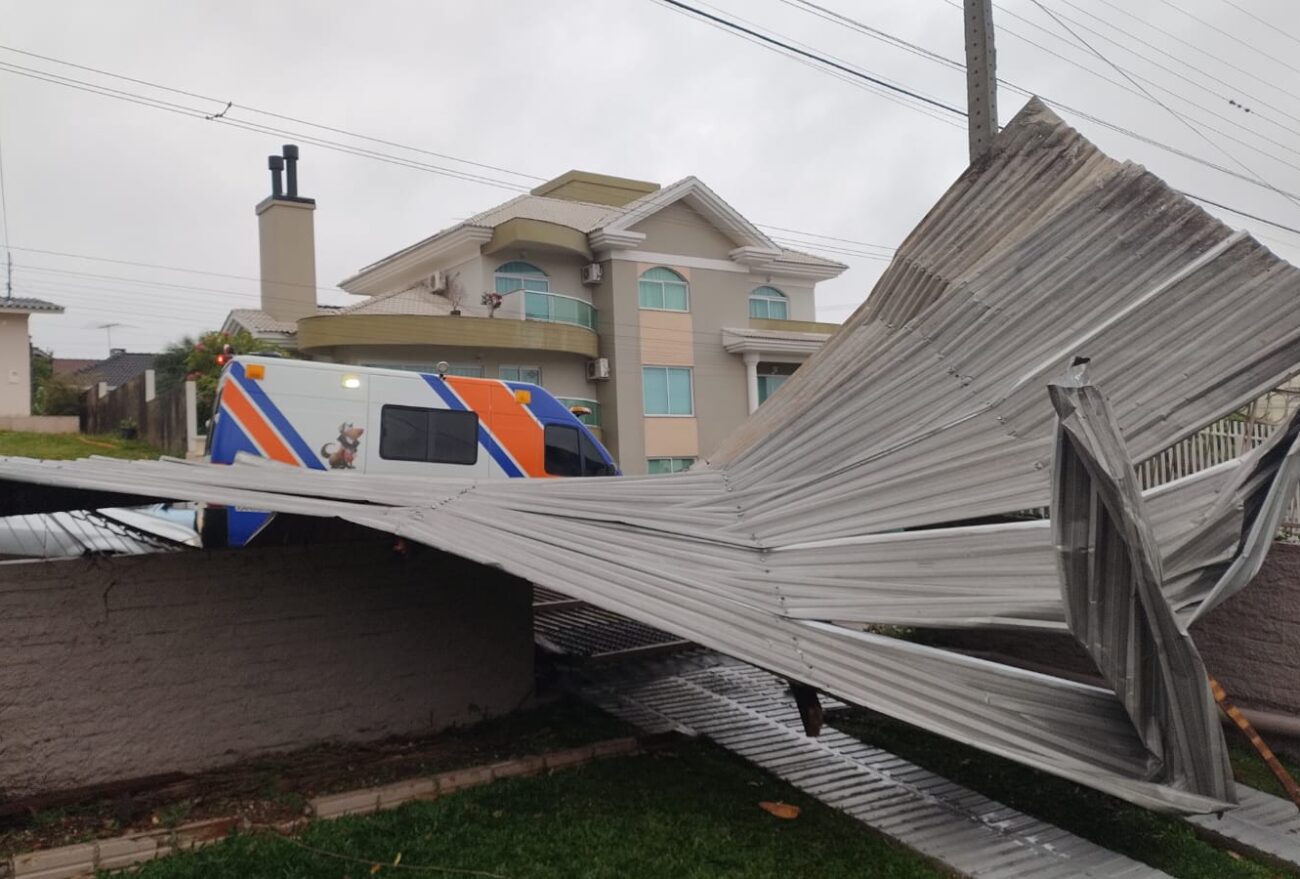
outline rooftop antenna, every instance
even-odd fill
[[[111,354],[113,349],[111,335],[112,328],[119,327],[124,327],[129,325],[117,322],[112,322],[110,323],[100,324],[97,328],[106,330],[109,353]]]

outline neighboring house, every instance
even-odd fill
[[[317,306],[311,225],[314,203],[295,194],[274,194],[260,205],[264,308],[232,311],[225,329],[246,328],[315,359],[431,371],[440,360],[449,363],[452,373],[539,382],[567,403],[592,410],[584,419],[595,427],[627,473],[681,470],[710,452],[838,328],[815,320],[814,284],[844,272],[844,264],[781,247],[693,176],[669,186],[573,171],[373,263],[339,284],[363,300],[329,314]]]
[[[52,371],[54,375],[72,380],[74,375],[82,370],[97,364],[99,360],[91,358],[65,358],[53,357],[52,362]]]
[[[103,360],[89,362],[69,375],[70,379],[83,389],[93,387],[103,383],[111,390],[122,385],[153,368],[158,355],[151,353],[132,353],[120,348],[110,349],[110,356]],[[55,371],[60,372],[59,361],[55,360]]]
[[[57,314],[63,312],[63,307],[40,299],[8,296],[0,297],[0,417],[14,416],[24,418],[31,415],[31,349],[28,322],[31,314]]]

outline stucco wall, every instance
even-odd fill
[[[30,385],[30,351],[28,333],[28,314],[0,314],[0,415],[26,416],[31,414]]]
[[[720,259],[727,259],[731,250],[738,246],[695,210],[682,202],[678,202],[659,211],[645,220],[633,226],[631,230],[647,234],[645,239],[637,248],[649,252]]]
[[[333,740],[361,741],[424,732],[512,710],[529,697],[533,687],[530,589],[521,580],[419,547],[403,560],[392,553],[390,539],[363,542],[99,559],[0,563],[0,797],[174,771],[195,771],[253,755]]]

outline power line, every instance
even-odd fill
[[[1216,171],[1254,185],[1272,188],[1252,177],[1104,119],[1045,95],[1037,94],[1040,99],[1057,109]],[[810,6],[826,14],[817,17],[828,18],[845,27],[859,31],[873,38],[882,39],[879,35],[886,33],[862,22],[818,5],[799,0],[801,5]],[[905,45],[918,54],[964,72],[965,64],[891,35],[884,35],[896,45]],[[1094,70],[1067,58],[1062,59],[1107,82],[1146,100],[1155,100],[1151,97],[1108,78]],[[998,84],[1025,97],[1034,96],[1036,92],[1000,78]],[[1060,59],[1059,54],[1024,36],[1004,28],[1002,30]],[[960,10],[962,5],[954,0],[944,1]],[[1210,128],[1217,133],[1224,134],[1217,129]],[[1285,160],[1277,159],[1285,164],[1289,164]],[[1252,145],[1240,142],[1254,149]]]
[[[1259,182],[1300,207],[1300,200],[1271,184],[1260,175],[1221,146],[1213,141],[1198,128],[1183,116],[1157,99],[1152,95],[1151,97],[1164,109],[1197,135],[1259,180]],[[1039,0],[1031,0],[1036,6],[1055,21],[1062,28],[1099,58],[1111,66],[1144,91],[1148,91],[1143,87],[1075,32]]]
[[[359,139],[453,161],[472,166],[541,181],[545,178],[494,165],[483,163],[388,140],[241,104],[239,109]],[[226,105],[226,111],[236,106],[233,102],[151,81],[131,77],[94,67],[67,61],[6,45],[0,44],[0,49],[54,63],[183,96]],[[208,115],[204,117],[218,122],[217,117]]]
[[[1294,97],[1293,93],[1282,86],[1276,81],[1258,75],[1242,67],[1214,54],[1166,29],[1150,23],[1110,0],[1097,0],[1102,4],[1160,34],[1257,82],[1281,92],[1289,97]]]
[[[300,133],[243,122],[227,116],[215,121],[255,133],[268,133],[303,140],[325,148],[364,158],[369,158],[395,165],[523,192],[525,187],[483,177],[479,175],[464,175],[426,164],[309,136]],[[204,109],[189,107],[51,73],[0,62],[0,70],[95,94],[195,118],[207,119],[210,114]],[[1230,169],[1049,98],[1042,98],[1057,108],[1171,153],[1254,185],[1261,185],[1257,180]],[[148,81],[104,71],[104,75],[125,81],[154,85]],[[43,60],[83,69],[98,70],[47,56],[39,56]],[[184,96],[196,95],[197,93],[158,84],[158,88]],[[1005,85],[1028,97],[1033,92],[1004,81]],[[808,52],[809,57],[796,59],[804,63],[818,56]],[[213,98],[201,96],[204,100],[217,101]],[[843,77],[836,70],[837,79]],[[523,172],[510,172],[521,176]]]
[[[1221,1],[1272,30],[1276,32],[1280,35],[1300,45],[1300,39],[1294,36],[1288,32],[1256,15],[1232,0],[1221,0]]]
[[[1210,199],[1183,191],[1181,194],[1192,199],[1230,212],[1241,216],[1249,218],[1276,228],[1300,235],[1300,228],[1287,225],[1258,216]]]
[[[1300,73],[1300,68],[1293,65],[1280,58],[1263,51],[1258,45],[1244,41],[1223,29],[1187,11],[1169,0],[1158,0],[1162,3],[1189,18],[1248,49],[1252,54],[1264,57],[1278,64],[1295,73]]]
[[[1221,93],[1165,65],[1103,33],[1058,11],[1057,17],[1180,80],[1247,114],[1293,135],[1300,136],[1300,129],[1289,127],[1232,96]],[[1240,125],[1240,119],[1230,118],[1189,100],[1183,95],[1131,70],[1125,70],[1131,77],[1140,79],[1148,85],[1184,100],[1201,110],[1233,124],[1252,134],[1289,150],[1295,151],[1288,145],[1279,143],[1257,132]],[[1193,66],[1148,41],[1126,32],[1102,18],[1068,0],[1058,1],[1097,21],[1119,30],[1126,36],[1162,55],[1176,60],[1194,70]],[[1272,110],[1296,122],[1300,122],[1300,117],[1272,105],[1208,74],[1201,74],[1238,92],[1256,106]],[[1031,26],[1047,31],[1035,23],[1016,15]]]
[[[746,34],[767,43],[854,77],[871,82],[878,86],[909,97],[924,103],[960,116],[965,117],[965,112],[955,107],[847,66],[820,55],[781,41],[753,30],[731,20],[718,16],[676,0],[656,0],[662,4],[671,6],[735,31]]]
[[[1113,23],[1070,0],[1059,1],[1079,12],[1120,32],[1129,38],[1165,57],[1222,86],[1240,93],[1254,104],[1268,108],[1296,122],[1300,122],[1300,117],[1262,99],[1217,76],[1171,52]],[[1203,85],[1199,85],[1184,75],[1161,67],[1171,73],[1209,92],[1222,100],[1233,101],[1233,99],[1210,90]],[[1150,59],[1103,35],[1097,34],[1111,43],[1127,50],[1150,63]],[[1265,116],[1259,117],[1276,125],[1280,124]],[[1253,109],[1242,107],[1247,112],[1258,115]],[[1208,56],[1219,60],[1216,56]],[[1093,33],[1099,33],[1089,29]]]

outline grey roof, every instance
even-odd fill
[[[909,236],[866,303],[706,464],[681,474],[606,479],[465,481],[292,468],[255,459],[225,466],[181,462],[0,460],[0,480],[194,500],[350,521],[476,561],[688,639],[911,724],[1142,805],[1177,812],[1219,812],[1236,796],[1216,758],[1223,733],[1193,675],[1187,623],[1247,583],[1269,547],[1270,529],[1296,488],[1300,416],[1243,458],[1136,497],[1131,462],[1148,457],[1300,373],[1300,273],[1247,236],[1233,232],[1141,167],[1113,161],[1035,100],[996,137],[990,154],[962,175]],[[1170,671],[1156,676],[1122,654],[1108,668],[1108,687],[1091,686],[862,630],[899,619],[915,626],[1051,628],[1141,653]],[[1097,447],[1049,399],[1047,387],[1080,356],[1091,357],[1092,379],[1109,400],[1092,429],[1109,431],[1104,469],[1080,474]],[[1110,562],[1098,584],[1063,573],[1056,546]],[[961,524],[1049,505],[1074,512],[1054,523]],[[1082,492],[1093,498],[1088,529],[1054,542],[1053,528],[1080,524]],[[1080,589],[1096,592],[1095,623],[1070,612]],[[1073,441],[1073,470],[1053,480],[1054,449]],[[1124,621],[1136,617],[1133,591],[1108,587],[1133,582],[1148,619],[1128,632]],[[1196,736],[1176,753],[1156,745]],[[1135,551],[1114,553],[1114,534]]]
[[[450,314],[453,307],[449,299],[442,295],[432,293],[422,288],[417,287],[368,298],[361,302],[342,308],[338,313],[342,314],[415,315],[441,316]],[[467,297],[460,307],[463,315],[487,317],[489,310],[475,297]]]
[[[105,382],[111,387],[119,387],[132,379],[153,368],[158,355],[151,353],[118,352],[105,359],[78,370],[73,376],[75,380],[84,385],[90,385]]]
[[[611,224],[645,205],[664,198],[666,193],[694,178],[685,178],[668,186],[645,195],[623,206],[614,206],[527,194],[521,195],[479,213],[459,223],[441,230],[432,235],[362,268],[359,274],[457,230],[475,226],[491,228],[513,219],[523,218],[555,223],[588,234]],[[843,263],[788,248],[781,248],[780,259],[797,264],[847,268]]]
[[[246,308],[230,310],[226,321],[234,321],[254,335],[260,337],[279,335],[288,338],[297,334],[297,322],[278,320],[263,310],[259,309]],[[342,309],[338,306],[317,305],[317,315],[326,315],[339,313]]]
[[[626,209],[622,209],[605,205],[533,195],[523,195],[481,212],[465,221],[462,225],[493,227],[511,219],[522,218],[550,222],[570,227],[585,233],[593,231],[625,213]]]
[[[28,297],[0,297],[0,311],[44,312],[49,313],[62,313],[64,310],[63,306],[40,299]]]

